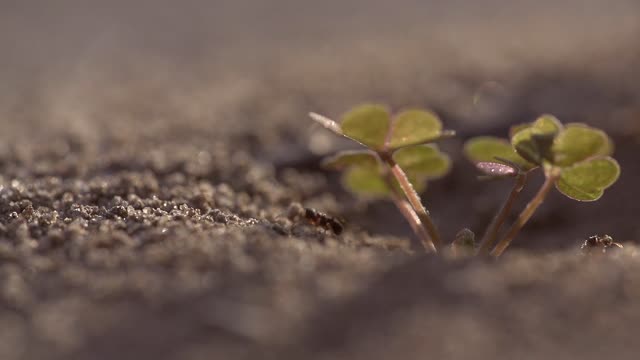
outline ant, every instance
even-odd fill
[[[289,217],[293,219],[294,218],[302,217],[314,226],[332,231],[336,235],[340,235],[344,229],[344,222],[341,220],[312,208],[305,208],[298,204],[292,204],[289,209]]]
[[[591,254],[593,250],[597,249],[601,249],[601,253],[606,253],[610,249],[614,248],[619,249],[624,248],[620,243],[615,242],[611,236],[607,235],[599,236],[601,235],[593,235],[583,242],[581,249],[584,254]]]

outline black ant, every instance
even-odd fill
[[[593,250],[599,249],[602,253],[606,253],[610,249],[620,249],[624,247],[620,244],[615,242],[611,236],[607,235],[599,236],[601,235],[593,235],[583,242],[581,249],[584,254],[591,254]]]
[[[344,229],[344,222],[341,220],[312,208],[305,208],[298,204],[292,204],[289,209],[289,217],[293,219],[294,218],[301,217],[305,219],[314,226],[332,231],[336,235],[340,235]]]

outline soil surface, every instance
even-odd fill
[[[570,1],[564,6],[542,0],[537,6],[494,0],[478,7],[459,1],[404,1],[391,7],[387,1],[328,1],[313,5],[284,0],[265,3],[188,0],[178,8],[169,1],[113,2],[99,9],[88,1],[69,1],[64,7],[13,2],[0,15],[0,77],[0,344],[0,359],[425,359],[635,359],[640,349],[640,260],[639,249],[640,107],[640,9],[636,1]],[[430,184],[423,198],[446,240],[466,226],[480,235],[511,185],[507,181],[483,182],[459,152],[464,139],[483,134],[506,136],[508,126],[551,112],[565,122],[581,121],[605,129],[613,137],[623,176],[597,203],[579,203],[553,193],[502,259],[450,259],[424,254],[403,218],[386,201],[356,199],[341,188],[338,175],[320,169],[321,157],[352,145],[313,125],[306,115],[310,110],[334,117],[362,101],[379,101],[395,107],[432,107],[459,136],[440,144],[456,163],[450,175]],[[312,224],[291,209],[306,206],[346,220],[340,235]],[[579,246],[593,234],[609,234],[625,248],[602,256],[584,256]],[[517,206],[523,206],[542,180],[535,177]]]

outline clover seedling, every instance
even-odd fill
[[[477,166],[481,171],[490,176],[515,176],[517,181],[509,197],[490,226],[480,244],[479,252],[488,252],[496,239],[500,227],[503,223],[516,197],[526,183],[528,172],[540,168],[545,176],[545,181],[537,193],[531,200],[505,235],[491,252],[492,256],[500,256],[532,216],[554,186],[565,196],[580,201],[594,201],[599,199],[605,190],[616,182],[620,174],[620,168],[617,162],[609,156],[613,153],[613,143],[603,131],[578,123],[563,125],[552,115],[543,115],[534,122],[513,127],[510,133],[510,142],[498,138],[488,137],[480,137],[469,140],[465,145],[465,153]]]
[[[486,177],[515,177],[514,187],[483,235],[480,245],[476,248],[473,233],[469,230],[460,231],[452,244],[451,253],[455,256],[465,256],[471,252],[500,256],[530,219],[554,186],[565,196],[580,201],[594,201],[599,199],[607,188],[616,182],[620,174],[620,166],[611,156],[613,149],[612,141],[603,131],[578,123],[563,125],[552,115],[543,115],[533,122],[512,127],[509,141],[493,137],[477,137],[466,142],[464,150],[466,155]],[[312,112],[311,117],[326,128],[363,146],[363,150],[343,151],[325,160],[324,165],[329,168],[344,171],[343,183],[347,189],[358,195],[390,198],[408,221],[427,250],[442,251],[442,245],[438,231],[417,194],[426,188],[426,181],[444,176],[450,170],[450,159],[431,142],[454,135],[453,131],[443,130],[442,124],[436,115],[426,110],[407,110],[392,116],[384,105],[367,104],[356,107],[344,115],[339,123]],[[506,233],[495,246],[500,230],[528,179],[531,172],[538,169],[544,173],[545,181]]]
[[[310,113],[311,118],[336,134],[349,138],[363,146],[364,150],[343,151],[325,160],[324,165],[329,168],[344,171],[343,183],[347,189],[358,195],[391,198],[422,241],[426,249],[439,251],[441,247],[440,235],[417,194],[426,188],[426,181],[444,176],[450,170],[450,161],[447,155],[441,153],[435,145],[429,144],[439,139],[453,135],[452,131],[443,130],[442,124],[436,115],[429,111],[416,109],[406,110],[392,116],[386,107],[374,104],[366,104],[355,107],[344,115],[339,123],[318,114]]]

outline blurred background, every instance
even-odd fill
[[[178,4],[172,1],[63,1],[52,3],[2,0],[0,16],[0,112],[7,123],[34,131],[55,129],[91,133],[101,129],[116,133],[123,122],[136,121],[137,131],[156,135],[173,126],[212,133],[217,126],[243,132],[260,122],[265,131],[284,126],[296,132],[307,127],[306,113],[311,110],[336,115],[360,101],[382,101],[394,106],[418,105],[436,108],[450,127],[469,134],[515,122],[527,121],[541,112],[552,112],[565,121],[593,121],[614,131],[627,131],[627,117],[637,117],[639,65],[640,4],[634,0],[505,1],[501,0],[362,1],[222,1],[186,0]]]

